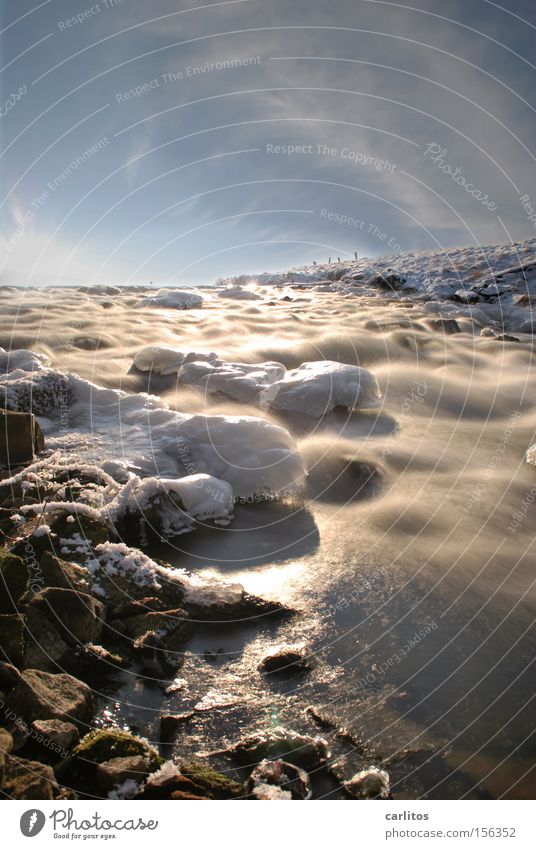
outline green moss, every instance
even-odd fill
[[[216,771],[209,767],[204,763],[196,761],[183,761],[180,765],[181,773],[190,779],[197,785],[210,793],[217,799],[228,799],[244,797],[245,793],[244,785],[237,782]]]
[[[154,747],[145,741],[129,733],[115,729],[103,729],[89,732],[80,742],[78,746],[73,750],[73,756],[79,765],[86,764],[97,764],[115,758],[138,755],[149,759],[152,769],[159,766],[164,762]]]

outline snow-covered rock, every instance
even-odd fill
[[[271,384],[261,395],[261,402],[277,410],[303,413],[314,416],[322,416],[337,407],[354,408],[370,408],[379,406],[381,395],[377,380],[371,372],[358,366],[329,361],[303,363],[296,369],[287,372],[282,379]]]
[[[201,307],[203,303],[203,297],[197,293],[192,291],[186,291],[175,289],[161,289],[140,299],[136,305],[137,308],[150,307],[154,307],[178,309],[187,309]]]
[[[61,445],[65,444],[66,436],[78,436],[80,450],[98,450],[101,461],[122,459],[127,467],[146,476],[174,479],[199,474],[208,475],[230,484],[235,496],[246,499],[260,495],[284,495],[299,492],[304,482],[304,466],[293,439],[285,429],[259,418],[249,417],[186,415],[172,410],[158,397],[142,393],[130,395],[120,390],[103,388],[77,376],[41,366],[38,371],[28,372],[18,369],[0,377],[0,387],[5,405],[11,410],[30,411],[48,417],[47,438],[52,448],[56,434]],[[262,368],[245,366],[253,371],[243,374],[244,382],[254,373],[252,380],[263,379]],[[280,373],[278,364],[267,365],[266,376]]]
[[[237,285],[222,290],[218,292],[218,297],[239,300],[263,300],[260,296],[251,290]]]
[[[215,520],[220,523],[228,523],[232,518],[234,502],[233,491],[230,484],[206,474],[197,474],[178,479],[169,479],[153,477],[142,479],[135,475],[119,490],[115,498],[102,511],[114,525],[120,525],[131,517],[140,517],[164,538],[170,538],[193,529],[197,521]]]

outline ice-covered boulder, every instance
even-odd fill
[[[219,523],[228,523],[232,517],[234,500],[231,484],[206,474],[196,474],[177,479],[169,479],[153,477],[142,479],[135,475],[121,488],[115,498],[105,507],[105,512],[112,523],[120,528],[128,525],[129,519],[134,519],[139,530],[139,518],[164,538],[170,538],[193,529],[197,521],[213,520]]]
[[[140,299],[136,305],[137,308],[150,307],[154,307],[178,309],[187,309],[201,307],[203,303],[202,296],[192,291],[186,291],[174,289],[161,289]]]
[[[322,416],[337,407],[353,408],[373,408],[379,405],[381,394],[376,377],[368,370],[357,366],[330,361],[305,362],[296,369],[287,372],[282,379],[271,384],[261,395],[261,403],[276,410],[302,413],[313,416]]]
[[[110,460],[115,465],[120,457],[122,469],[129,468],[146,476],[175,479],[197,474],[208,475],[230,484],[236,497],[249,498],[261,495],[282,495],[294,493],[304,484],[305,468],[293,439],[285,429],[259,418],[248,416],[220,416],[186,415],[170,409],[160,398],[145,393],[129,394],[120,390],[101,387],[72,373],[63,373],[43,366],[35,373],[18,369],[0,376],[0,389],[6,409],[31,412],[47,417],[47,440],[49,447],[64,449],[67,443],[82,452],[98,450],[100,465]],[[244,397],[246,383],[272,379],[282,372],[281,364],[246,365],[237,386]]]
[[[229,362],[219,358],[215,353],[182,352],[168,347],[149,346],[134,354],[134,365],[142,371],[151,371],[164,375],[176,373],[178,382],[182,384],[196,386],[208,394],[221,394],[238,402],[258,404],[261,391],[268,385],[284,376],[285,368],[281,363],[271,362],[256,364]]]
[[[250,289],[245,289],[237,285],[222,290],[218,293],[218,297],[239,300],[262,300],[261,297]]]

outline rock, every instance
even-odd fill
[[[29,576],[27,565],[23,559],[11,553],[5,549],[0,549],[0,613],[13,613],[16,609],[16,603],[26,590]]]
[[[294,672],[303,672],[310,668],[307,657],[307,652],[304,645],[282,645],[275,647],[264,657],[259,665],[259,670],[268,673],[276,673],[291,674]]]
[[[489,327],[485,327],[481,329],[480,334],[481,337],[494,337],[497,335],[495,330],[493,328]]]
[[[27,744],[30,734],[28,726],[21,718],[17,718],[15,721],[8,725],[8,729],[12,737],[13,743],[13,752],[17,752],[23,748]]]
[[[23,667],[30,669],[38,669],[50,672],[62,672],[66,661],[73,651],[62,638],[45,613],[38,609],[30,606],[27,611],[26,618],[26,646]]]
[[[327,742],[324,738],[306,736],[280,726],[278,726],[265,732],[247,736],[237,743],[231,751],[242,763],[250,763],[267,759],[280,759],[307,769],[315,768],[325,762],[329,757],[329,750]]]
[[[196,795],[182,791],[173,791],[169,797],[170,799],[175,800],[184,800],[188,801],[199,800],[210,800],[210,797],[206,796],[202,796]]]
[[[211,798],[203,793],[200,787],[193,781],[182,774],[176,764],[172,761],[167,761],[159,770],[150,775],[141,791],[136,798],[152,800],[198,798]]]
[[[42,432],[33,415],[28,412],[16,412],[0,409],[0,463],[9,468],[32,461],[34,457],[34,452],[44,449],[44,438]]]
[[[94,774],[96,765],[116,759],[122,759],[134,757],[139,757],[148,762],[149,770],[153,770],[159,767],[162,761],[156,749],[146,741],[127,732],[112,728],[91,731],[83,738],[73,752],[73,756],[79,769],[87,774]]]
[[[243,798],[245,793],[244,785],[231,779],[224,775],[214,770],[202,762],[193,760],[180,761],[180,770],[181,774],[192,781],[196,787],[208,794],[215,799],[232,799]]]
[[[505,333],[503,334],[499,334],[495,337],[497,341],[518,342],[521,340],[517,337]]]
[[[50,622],[60,633],[66,643],[73,645],[98,642],[102,632],[102,627],[105,615],[105,608],[103,604],[92,596],[86,593],[80,593],[73,590],[53,587],[47,587],[34,596],[30,603],[31,607],[38,609],[47,615]]]
[[[184,656],[175,650],[170,650],[168,643],[169,637],[159,631],[148,631],[132,643],[132,651],[143,673],[158,678],[165,677],[168,673],[176,671],[182,664],[184,660]]]
[[[389,774],[384,770],[373,766],[356,773],[349,781],[344,782],[344,786],[349,795],[357,799],[385,799],[389,798],[390,790],[390,783]]]
[[[9,693],[16,684],[20,676],[20,672],[15,666],[8,662],[0,661],[0,690],[4,693]]]
[[[160,733],[162,742],[168,742],[172,740],[176,732],[188,721],[195,715],[194,710],[179,714],[163,714],[160,719]]]
[[[108,792],[129,779],[141,784],[146,777],[151,772],[152,766],[150,760],[139,755],[132,755],[125,757],[116,757],[98,764],[96,770],[96,778],[100,788],[106,792]]]
[[[471,290],[467,290],[462,288],[456,291],[452,297],[452,300],[465,304],[474,304],[478,303],[480,299],[478,292]]]
[[[56,719],[48,720],[36,720],[32,723],[30,732],[32,739],[48,748],[52,748],[64,755],[79,743],[79,732],[75,725],[71,723]]]
[[[276,788],[290,795],[291,799],[298,800],[304,800],[311,797],[311,788],[308,774],[302,769],[291,764],[280,760],[273,761],[264,759],[252,772],[247,784],[248,790],[255,798],[260,799],[272,798],[271,791]]]
[[[431,325],[433,329],[443,332],[446,335],[451,335],[462,332],[460,327],[458,323],[455,319],[435,319],[431,321]]]
[[[111,531],[105,522],[96,521],[83,516],[77,515],[75,522],[66,521],[72,515],[68,513],[63,513],[50,523],[51,532],[56,534],[61,543],[60,552],[69,560],[83,565],[97,544],[101,544],[109,540],[111,536]]]
[[[117,670],[126,668],[130,665],[128,661],[120,655],[109,651],[100,645],[90,644],[78,647],[75,652],[71,654],[69,658],[66,662],[66,671],[77,670],[77,674],[83,678],[87,676],[90,678],[96,675],[100,676],[117,672]]]
[[[25,648],[25,617],[20,614],[5,615],[0,615],[0,655],[4,660],[17,667],[22,667]]]
[[[4,728],[0,728],[0,785],[2,784],[4,775],[5,765],[7,757],[13,750],[13,742],[11,734]]]
[[[37,761],[29,760],[10,755],[6,760],[3,783],[0,791],[0,795],[12,799],[43,800],[50,800],[54,798],[54,793],[57,788],[57,783],[52,768]]]
[[[79,726],[88,722],[93,716],[93,702],[91,689],[81,681],[65,673],[53,674],[33,669],[28,669],[23,671],[17,684],[7,699],[7,706],[28,722],[38,719],[60,719],[73,722]]]
[[[79,592],[88,593],[91,589],[91,577],[86,569],[73,563],[70,563],[55,556],[50,552],[46,550],[41,555],[39,564],[44,587],[53,587],[74,590]]]
[[[401,288],[406,282],[406,278],[403,278],[396,274],[392,273],[384,275],[380,274],[374,276],[367,281],[368,285],[370,285],[385,291],[395,291]]]
[[[182,645],[191,635],[193,627],[187,612],[181,608],[164,611],[147,611],[138,615],[127,618],[121,621],[114,620],[111,624],[121,636],[125,636],[134,641],[150,631],[157,631],[168,637],[173,636],[172,644]]]

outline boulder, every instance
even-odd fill
[[[46,614],[50,622],[60,633],[66,643],[73,645],[97,642],[101,635],[105,612],[105,608],[102,603],[89,594],[77,592],[73,590],[53,587],[46,587],[32,598],[29,606],[37,609]]]
[[[57,788],[57,783],[52,768],[37,761],[29,760],[10,755],[6,760],[3,782],[0,791],[0,795],[10,799],[39,800],[50,800],[54,798],[54,794]]]
[[[16,603],[26,590],[28,581],[29,574],[27,565],[22,558],[11,553],[5,549],[0,549],[0,613],[13,613],[16,609]]]
[[[25,617],[20,614],[16,614],[6,615],[0,615],[0,658],[17,667],[22,667],[25,648]]]
[[[88,570],[74,563],[70,563],[55,556],[49,551],[45,550],[42,554],[39,564],[43,581],[43,586],[67,589],[85,593],[90,592],[91,586],[91,577]]]
[[[125,757],[116,757],[98,764],[96,770],[96,779],[101,790],[108,792],[129,779],[141,784],[153,768],[149,759],[139,755],[132,755]]]
[[[61,753],[64,754],[71,750],[79,741],[79,734],[78,730],[74,724],[57,719],[52,719],[48,720],[36,720],[31,724],[30,735],[36,742],[45,746],[49,749],[52,748]]]
[[[193,710],[179,714],[163,714],[160,719],[160,734],[162,742],[170,742],[173,738],[178,730],[195,715]]]
[[[70,721],[79,726],[88,722],[93,716],[93,701],[91,689],[84,683],[66,673],[54,674],[33,669],[28,669],[23,671],[19,680],[7,699],[7,706],[28,722],[38,719],[60,719]]]
[[[10,468],[33,461],[35,451],[41,451],[44,447],[44,438],[42,432],[33,415],[28,412],[16,412],[0,409],[0,464]]]
[[[44,612],[31,606],[27,609],[26,620],[27,629],[25,653],[23,666],[29,669],[38,669],[51,672],[61,672],[72,651]]]
[[[462,332],[460,327],[458,323],[455,319],[435,319],[431,321],[431,325],[433,329],[441,332],[447,335],[451,335],[456,334]]]
[[[0,661],[0,690],[4,693],[9,693],[16,684],[20,676],[19,670],[12,664],[4,661]]]
[[[266,759],[280,759],[307,769],[315,768],[324,763],[329,757],[329,748],[326,740],[321,737],[313,737],[301,734],[281,726],[277,726],[266,731],[246,736],[230,750],[242,763],[250,764]]]
[[[150,770],[158,768],[163,762],[155,748],[147,741],[125,731],[113,728],[90,731],[85,735],[73,752],[73,757],[78,768],[87,774],[95,774],[96,765],[115,759],[123,759],[133,757],[139,757],[148,762]]]
[[[244,785],[231,779],[225,775],[213,769],[203,762],[195,760],[184,760],[180,762],[180,770],[181,774],[192,781],[199,788],[214,799],[232,799],[243,798],[245,793]]]
[[[390,782],[389,775],[386,771],[374,766],[372,766],[354,775],[349,781],[344,782],[344,787],[348,794],[354,798],[359,799],[385,799],[389,798],[390,790]]]
[[[286,794],[290,794],[290,798],[296,800],[304,800],[311,797],[311,787],[308,773],[292,764],[279,760],[273,761],[264,759],[252,772],[247,784],[248,790],[255,799],[271,799],[274,788],[278,789]]]
[[[310,667],[305,646],[301,644],[295,645],[283,645],[274,647],[270,652],[268,652],[259,664],[259,670],[268,673],[276,673],[291,674],[297,672],[307,671]]]
[[[0,785],[2,785],[4,773],[6,760],[8,756],[12,751],[13,747],[12,735],[4,728],[0,728]]]
[[[64,757],[78,742],[80,738],[77,727],[71,722],[64,722],[60,719],[34,719],[30,728],[30,736],[35,742],[43,745],[49,750],[56,751]]]

